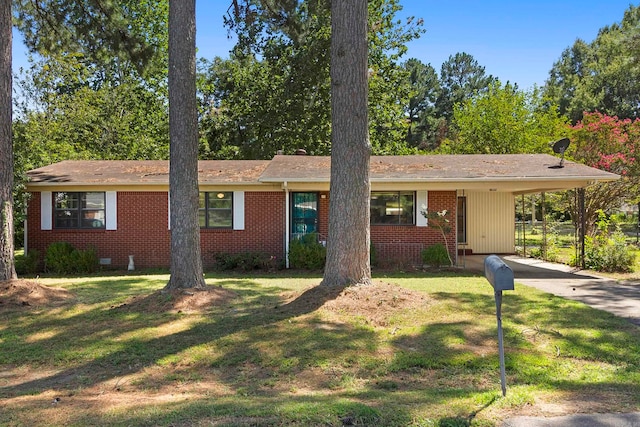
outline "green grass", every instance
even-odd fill
[[[567,248],[575,246],[577,238],[576,231],[570,223],[555,224],[551,223],[547,227],[547,236],[555,236],[557,240],[556,242],[559,247]],[[521,224],[517,224],[515,237],[517,246],[522,246],[524,242],[528,246],[540,246],[543,240],[543,230],[542,225],[538,225],[534,228],[527,224],[524,236],[522,232]],[[622,228],[626,235],[626,240],[629,245],[636,245],[638,242],[636,232],[636,223],[631,224],[625,224]],[[523,241],[524,237],[527,239]]]
[[[44,284],[63,287],[73,293],[73,303],[51,308],[0,309],[0,425],[63,425],[67,426],[194,425],[240,426],[342,426],[341,418],[349,417],[359,426],[491,426],[507,416],[547,402],[566,407],[566,412],[605,410],[625,412],[640,410],[640,328],[609,314],[517,284],[515,292],[504,292],[503,308],[508,396],[501,397],[493,290],[482,277],[458,273],[379,274],[377,280],[396,284],[424,295],[424,303],[417,308],[392,312],[384,322],[374,322],[365,314],[314,306],[291,309],[284,299],[319,283],[319,276],[270,274],[259,277],[208,275],[206,283],[234,291],[238,297],[200,313],[146,311],[134,308],[118,307],[136,297],[143,299],[164,286],[169,277],[162,274],[39,279]],[[60,397],[60,403],[52,404],[53,397]]]

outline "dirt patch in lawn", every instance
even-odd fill
[[[337,298],[324,304],[324,309],[341,313],[348,313],[352,316],[359,316],[374,326],[388,326],[388,321],[391,316],[409,310],[424,307],[428,304],[428,298],[424,293],[403,288],[389,283],[375,282],[370,285],[361,285],[349,287],[343,290]]]
[[[318,286],[308,289],[301,294],[297,293],[289,293],[282,296],[288,302],[279,309],[295,314],[309,313],[321,307],[328,311],[342,314],[347,313],[351,316],[363,318],[366,322],[374,326],[387,326],[390,316],[408,310],[426,306],[429,301],[428,296],[422,292],[415,291],[392,284],[379,281],[375,281],[370,285],[356,285],[343,288],[329,288]]]
[[[46,286],[41,284],[34,280],[28,280],[14,279],[16,280],[0,281],[0,310],[7,309],[42,307],[59,306],[74,300],[73,294],[66,289]]]
[[[238,296],[236,292],[217,286],[208,286],[203,290],[195,289],[158,290],[148,295],[135,296],[131,298],[123,304],[113,308],[125,310],[148,312],[154,313],[175,312],[193,313],[206,311],[212,307],[226,304],[231,300]]]

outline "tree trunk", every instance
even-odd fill
[[[370,192],[369,171],[371,150],[368,132],[368,83],[367,0],[332,0],[331,5],[331,73],[332,143],[328,241],[326,266],[322,286],[346,286],[354,284],[371,284],[370,253]]]
[[[14,166],[12,138],[12,27],[11,0],[0,0],[0,280],[7,280],[16,278],[14,259],[13,193],[13,170]]]
[[[170,180],[171,278],[164,289],[193,288],[205,288],[204,282],[200,244],[200,232],[198,218],[198,142],[196,88],[195,37],[195,0],[169,0],[169,116],[170,138]]]

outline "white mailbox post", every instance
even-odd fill
[[[512,269],[496,255],[490,255],[484,259],[484,268],[485,276],[494,289],[498,334],[499,355],[500,363],[501,379],[502,395],[506,397],[506,377],[504,356],[503,337],[501,316],[502,290],[514,290],[514,275]]]

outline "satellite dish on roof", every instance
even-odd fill
[[[564,154],[570,143],[570,142],[569,138],[562,138],[554,143],[553,146],[553,151],[556,153],[560,154]]]
[[[560,164],[555,166],[552,166],[552,168],[563,168],[564,166],[564,158],[565,152],[569,146],[570,142],[569,138],[563,138],[553,143],[553,149],[554,153],[561,154],[561,157]]]

